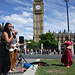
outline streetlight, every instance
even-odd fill
[[[69,20],[68,9],[68,1],[70,0],[63,0],[66,2],[67,14],[67,18],[68,30],[68,35],[69,33]]]
[[[26,49],[27,49],[26,45],[28,42],[28,44],[32,42],[30,41],[29,41],[24,45],[25,53],[26,55]]]
[[[41,43],[41,55],[42,53],[43,47],[43,43]]]

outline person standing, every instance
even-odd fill
[[[74,44],[75,44],[75,43],[70,41],[70,36],[67,36],[66,41],[62,44],[65,45],[66,45],[66,49],[62,56],[61,61],[61,63],[64,63],[67,67],[71,67],[69,66],[73,64],[73,63],[71,51],[71,45]]]
[[[49,54],[51,54],[51,49],[49,49]]]
[[[11,42],[11,48],[9,49],[10,51],[10,58],[11,64],[9,73],[10,72],[11,73],[13,71],[17,71],[15,69],[15,65],[16,63],[18,50],[17,51],[18,47],[17,49],[18,42],[17,37],[16,38],[17,32],[16,35],[15,34]],[[12,48],[13,51],[11,51]]]
[[[54,56],[56,54],[56,50],[54,48]]]
[[[10,60],[10,54],[9,50],[11,41],[12,41],[13,37],[15,34],[15,29],[12,33],[12,36],[11,33],[12,26],[11,28],[12,25],[11,24],[7,22],[4,27],[4,30],[1,37],[0,48],[0,75],[1,75],[2,72],[4,74],[2,75],[7,75],[7,74],[10,69],[10,63],[11,65]]]

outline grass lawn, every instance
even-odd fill
[[[63,65],[65,64],[62,64],[60,59],[41,59],[41,61],[46,62],[48,64],[50,64],[50,66],[39,66],[36,72],[36,75],[75,75],[75,59],[73,59],[73,65],[69,68],[65,66]]]

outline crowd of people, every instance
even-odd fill
[[[15,71],[15,66],[17,58],[17,51],[18,53],[17,48],[15,48],[18,43],[17,38],[16,36],[18,32],[17,31],[17,30],[12,31],[12,35],[11,32],[12,28],[12,24],[7,22],[5,25],[4,30],[1,37],[0,48],[0,75],[1,75],[2,72],[4,74],[2,75],[7,75],[8,71],[9,72]],[[64,41],[63,45],[66,45],[66,49],[62,56],[61,61],[63,63],[68,67],[71,67],[69,66],[73,64],[73,63],[71,51],[71,45],[74,44],[75,44],[75,43],[71,42],[70,40],[70,36],[67,36],[67,38],[65,42]],[[41,54],[41,50],[35,50],[35,55],[38,51],[38,54]],[[46,53],[49,54],[51,53],[51,49],[48,50],[47,48]],[[54,48],[54,56],[56,54],[56,50]],[[28,48],[27,53],[29,53],[29,49]],[[31,50],[31,54],[33,51],[34,50]],[[45,52],[44,50],[43,53]]]
[[[42,49],[42,51],[41,53],[41,49],[27,49],[26,52],[28,54],[32,54],[30,55],[35,54],[45,54],[50,55],[48,54],[52,55],[50,54],[54,55],[52,54],[56,55],[57,53],[58,52],[54,49],[55,50],[47,49]]]

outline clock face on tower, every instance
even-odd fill
[[[40,5],[36,5],[35,8],[36,10],[40,10],[41,8],[41,6]]]

